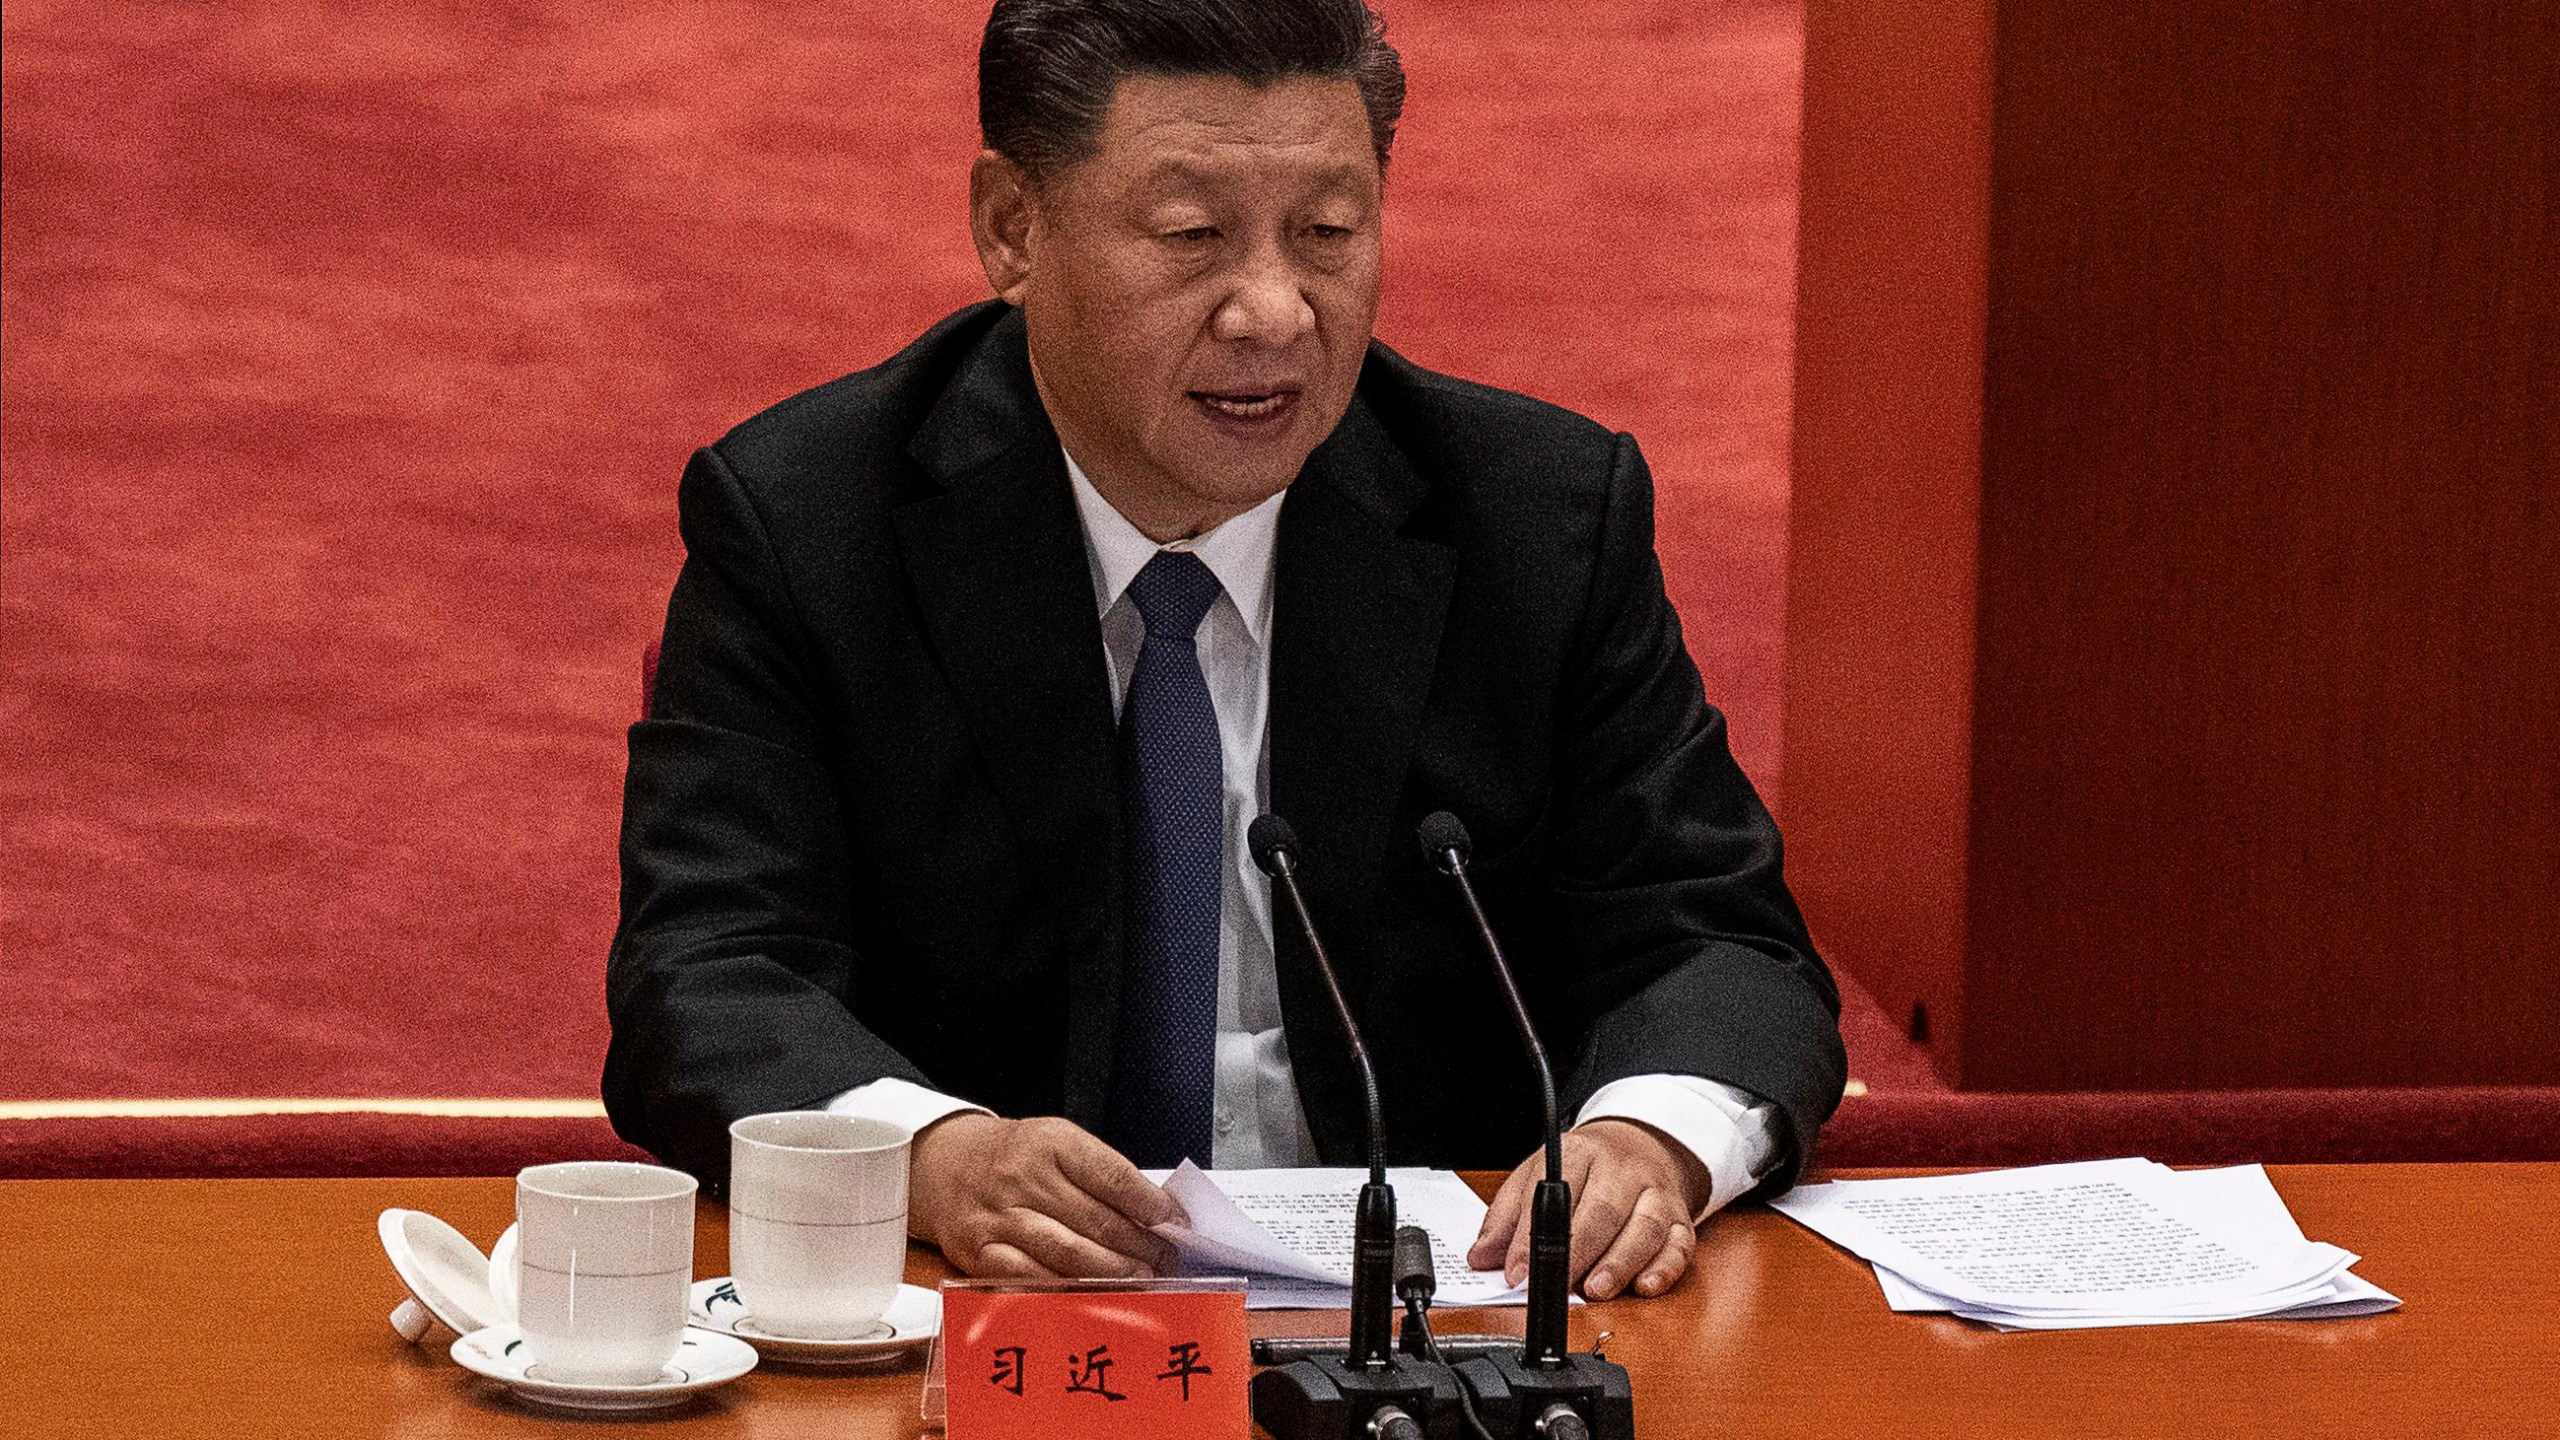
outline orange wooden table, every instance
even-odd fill
[[[1602,1329],[1635,1378],[1640,1429],[1646,1437],[2217,1436],[2560,1436],[2560,1165],[2271,1166],[2276,1183],[2307,1232],[2366,1256],[2358,1271],[2406,1300],[2401,1312],[2359,1319],[2003,1335],[1944,1317],[1888,1313],[1866,1266],[1765,1209],[1726,1214],[1711,1225],[1692,1276],[1667,1298],[1588,1306],[1573,1319],[1578,1346]],[[682,1437],[866,1437],[916,1434],[920,1369],[841,1376],[769,1365],[682,1410],[640,1419],[583,1419],[526,1408],[449,1362],[440,1329],[426,1349],[401,1343],[384,1318],[402,1293],[378,1249],[373,1218],[392,1204],[438,1213],[486,1246],[511,1216],[510,1180],[0,1182],[0,1435],[46,1440],[68,1437],[592,1437],[610,1428]],[[725,1271],[725,1217],[705,1206],[696,1255],[702,1274]],[[1339,1333],[1340,1314],[1258,1314],[1258,1333]],[[1442,1329],[1518,1328],[1519,1312],[1451,1312]],[[944,1270],[919,1252],[910,1278],[931,1284]]]

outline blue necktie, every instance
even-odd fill
[[[1223,846],[1223,765],[1217,717],[1197,655],[1194,631],[1221,591],[1217,579],[1194,554],[1165,551],[1150,560],[1126,591],[1145,621],[1145,634],[1121,712],[1119,740],[1126,865],[1126,942],[1119,1030],[1105,1137],[1141,1168],[1171,1167],[1188,1157],[1206,1166],[1210,1159]]]

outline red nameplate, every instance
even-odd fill
[[[944,1291],[942,1342],[947,1440],[1083,1440],[1106,1433],[1116,1440],[1249,1435],[1250,1339],[1242,1290],[1071,1290],[1045,1293],[955,1288]]]

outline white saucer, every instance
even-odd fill
[[[692,1287],[690,1319],[695,1327],[744,1340],[770,1358],[797,1364],[851,1366],[884,1364],[928,1344],[940,1332],[941,1300],[937,1291],[903,1283],[871,1334],[844,1339],[819,1339],[768,1334],[758,1329],[727,1277],[700,1281]]]
[[[544,1404],[581,1410],[622,1411],[654,1409],[680,1404],[696,1394],[735,1379],[753,1369],[758,1359],[755,1348],[729,1335],[688,1327],[675,1358],[657,1380],[635,1385],[574,1383],[550,1380],[531,1373],[532,1362],[518,1326],[509,1324],[482,1329],[456,1339],[451,1348],[452,1358],[467,1369],[503,1384],[519,1395]]]

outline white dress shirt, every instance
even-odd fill
[[[1198,537],[1159,547],[1106,501],[1070,455],[1067,460],[1103,633],[1115,715],[1132,677],[1145,631],[1127,585],[1161,549],[1195,553],[1222,587],[1194,637],[1220,730],[1224,775],[1224,843],[1211,1163],[1217,1169],[1313,1164],[1317,1154],[1300,1105],[1283,1032],[1274,955],[1270,885],[1250,860],[1245,829],[1268,806],[1268,692],[1277,524],[1286,490]],[[1713,1185],[1701,1218],[1746,1192],[1774,1160],[1770,1107],[1725,1084],[1693,1076],[1656,1074],[1624,1078],[1601,1087],[1578,1112],[1575,1124],[1614,1117],[1644,1123],[1688,1149],[1705,1166]],[[983,1108],[899,1079],[883,1079],[845,1092],[827,1107],[919,1129],[960,1110]]]

